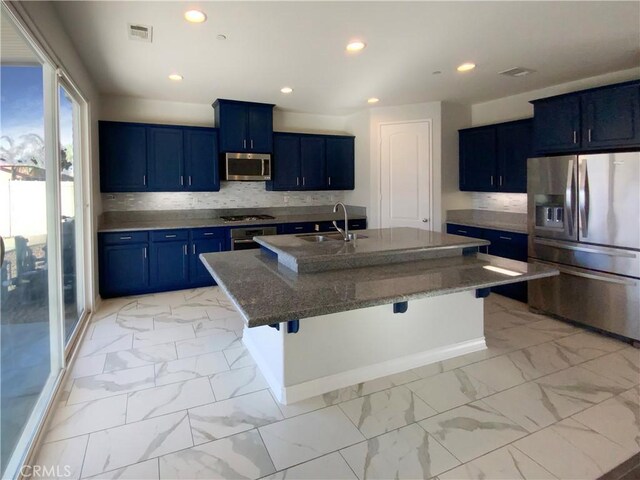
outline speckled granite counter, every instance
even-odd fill
[[[334,214],[331,210],[333,206],[323,206],[308,208],[302,207],[278,208],[210,210],[168,211],[107,212],[100,221],[98,232],[120,232],[142,230],[150,230],[236,226],[259,225],[269,225],[286,223],[309,222],[318,222],[344,219],[341,213]],[[274,219],[236,222],[227,222],[220,218],[221,215],[242,215],[245,214],[266,214],[274,216]],[[358,220],[367,219],[363,207],[349,207],[349,220]]]
[[[451,210],[447,211],[447,218],[446,222],[455,224],[475,227],[492,229],[510,232],[527,234],[527,213],[521,213],[507,212],[484,210],[470,210]]]
[[[278,261],[285,266],[299,273],[305,273],[421,260],[443,256],[460,255],[462,249],[490,245],[489,241],[413,228],[389,228],[357,231],[357,239],[345,243],[341,238],[319,242],[309,241],[314,235],[287,235],[255,237],[255,241],[278,256]]]
[[[530,264],[484,254],[462,255],[422,261],[312,273],[299,274],[279,264],[273,256],[257,251],[241,251],[200,255],[201,259],[220,287],[224,290],[241,312],[249,328],[286,321],[435,296],[557,275],[558,271],[550,267]],[[510,274],[485,268],[496,267],[509,270]]]

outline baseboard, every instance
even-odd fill
[[[280,384],[268,369],[260,367],[268,365],[254,346],[249,338],[243,338],[244,343],[258,365],[277,400],[283,404],[290,404],[342,388],[402,372],[429,364],[486,349],[485,337],[475,339],[382,362],[315,379],[294,385],[286,386]]]

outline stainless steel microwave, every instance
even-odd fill
[[[224,176],[226,180],[233,181],[262,181],[271,180],[271,158],[270,154],[243,153],[225,153]]]

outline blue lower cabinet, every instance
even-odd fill
[[[200,239],[193,239],[191,243],[190,278],[191,285],[195,287],[202,286],[211,286],[216,284],[213,278],[200,259],[198,255],[205,253],[220,252],[224,250],[225,242],[224,238],[202,238]]]
[[[147,243],[122,244],[109,245],[101,242],[100,257],[100,293],[103,298],[132,294],[143,293],[149,289],[149,251]]]
[[[179,289],[187,287],[189,282],[189,262],[188,241],[182,240],[176,241],[166,241],[152,242],[150,246],[150,285],[152,289],[157,290]]]
[[[464,236],[484,239],[490,241],[491,245],[486,249],[488,254],[525,262],[527,261],[527,242],[528,236],[525,234],[473,227],[447,223],[447,233]],[[491,291],[525,303],[528,301],[527,288],[527,282],[520,282],[514,284],[492,287]],[[481,247],[482,252],[485,247]]]

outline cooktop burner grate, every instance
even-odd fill
[[[238,215],[236,216],[220,216],[226,222],[236,222],[247,221],[268,220],[272,220],[276,218],[269,215]]]

